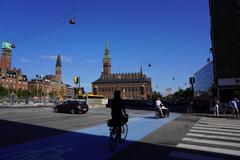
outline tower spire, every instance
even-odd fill
[[[55,68],[55,76],[57,81],[60,82],[61,82],[61,57],[59,53],[58,55]]]
[[[105,77],[109,77],[111,73],[111,60],[109,52],[111,52],[109,50],[109,46],[108,42],[106,42],[105,49],[105,51],[103,61],[103,75],[105,75]]]
[[[105,45],[105,53],[104,57],[106,58],[110,58],[110,53],[108,40]]]
[[[57,66],[61,67],[61,58],[60,54],[58,54],[56,64],[56,68]]]

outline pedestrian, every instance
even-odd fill
[[[214,99],[214,103],[213,106],[214,104],[213,110],[214,108],[214,116],[217,117],[219,116],[219,101],[217,97],[215,97]]]
[[[187,113],[188,114],[192,113],[193,102],[192,98],[188,98],[187,103],[187,111],[186,109]]]
[[[233,116],[234,119],[236,114],[236,118],[240,117],[239,116],[239,112],[237,103],[239,103],[239,100],[235,97],[233,97],[231,101],[229,103],[230,107],[231,105]]]

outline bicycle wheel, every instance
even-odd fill
[[[121,140],[122,142],[125,141],[126,138],[128,133],[128,126],[125,122],[121,127]]]
[[[115,151],[115,150],[117,146],[117,141],[116,132],[112,129],[110,132],[109,146],[111,152]]]
[[[160,113],[157,111],[155,111],[155,117],[157,120],[160,116]]]

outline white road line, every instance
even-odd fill
[[[190,133],[185,134],[188,136],[195,137],[206,138],[210,139],[214,139],[229,140],[236,141],[240,141],[240,138],[233,137],[223,136],[210,135],[204,134]]]
[[[232,133],[220,132],[211,131],[201,130],[190,129],[190,132],[204,133],[214,134],[223,135],[236,136],[240,137],[240,134],[236,133]]]
[[[197,124],[197,123],[193,126],[200,127],[205,127],[218,128],[232,129],[239,129],[240,131],[240,127],[233,127],[225,125],[223,126],[216,125],[202,124]]]
[[[223,160],[223,159],[215,157],[206,156],[197,154],[182,152],[176,151],[172,151],[171,153],[170,151],[169,157],[178,158],[186,160]]]
[[[235,133],[240,133],[240,130],[224,129],[217,128],[203,127],[195,127],[195,126],[191,128],[196,129],[206,130],[215,131],[221,131]]]
[[[222,123],[211,123],[201,122],[197,122],[197,124],[206,124],[220,126],[226,126],[235,127],[239,127],[240,125],[235,125]]]
[[[233,126],[240,127],[240,124],[235,123],[237,124],[232,123],[222,122],[207,122],[203,121],[205,122],[201,121],[196,122],[198,123],[202,123],[209,124],[223,124],[221,125],[225,124],[223,125],[229,125]]]
[[[225,154],[237,156],[240,156],[240,151],[236,150],[228,149],[217,148],[211,147],[202,146],[198,145],[193,145],[180,143],[176,146],[179,148],[189,149],[194,150],[204,151],[216,153]]]
[[[199,121],[204,122],[217,123],[224,123],[228,124],[239,125],[239,121],[237,120],[204,120],[200,119]]]
[[[228,146],[235,147],[239,147],[240,149],[240,143],[228,142],[219,141],[213,140],[200,139],[194,138],[186,138],[186,137],[181,140],[183,141],[198,143],[208,144],[215,145]]]

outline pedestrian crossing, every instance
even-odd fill
[[[233,119],[213,118],[205,117],[201,117],[188,132],[179,144],[177,144],[177,148],[194,150],[208,152],[216,153],[234,156],[239,156],[240,158],[240,124],[239,120]],[[174,156],[172,152],[170,156]]]

